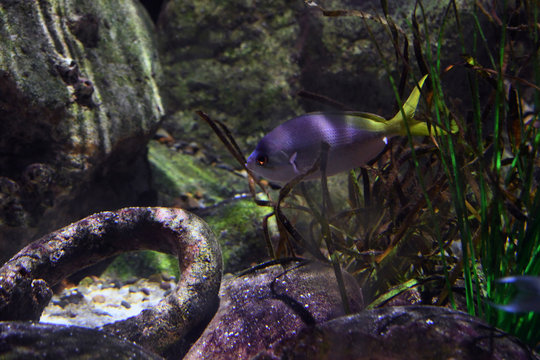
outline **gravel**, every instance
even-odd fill
[[[143,310],[155,306],[163,298],[176,288],[176,278],[169,276],[163,276],[159,274],[148,279],[142,279],[121,283],[117,281],[95,278],[86,278],[76,287],[66,288],[60,293],[54,295],[40,318],[40,322],[45,323],[72,325],[94,328],[110,323],[137,315]]]

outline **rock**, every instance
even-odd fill
[[[245,153],[251,152],[262,135],[283,121],[305,112],[335,109],[319,102],[298,97],[296,92],[304,90],[329,97],[353,110],[371,112],[390,117],[395,114],[396,102],[394,92],[388,79],[389,71],[398,83],[403,60],[397,61],[390,28],[379,21],[350,16],[334,17],[324,16],[319,9],[285,1],[262,2],[244,1],[223,1],[218,5],[197,0],[173,0],[164,5],[158,24],[163,65],[165,76],[160,84],[164,101],[169,112],[163,126],[176,138],[190,141],[204,139],[207,147],[219,142],[208,126],[197,119],[193,112],[202,109],[212,117],[227,124]],[[460,31],[453,16],[445,16],[448,4],[440,2],[429,2],[424,5],[425,18],[417,7],[415,0],[388,3],[388,14],[399,29],[399,49],[403,48],[406,38],[408,43],[409,70],[419,78],[418,67],[414,61],[412,17],[416,9],[422,39],[428,38],[431,43],[441,42],[442,67],[462,62]],[[320,4],[329,9],[349,9],[362,11],[373,18],[384,17],[379,0],[354,1],[346,0],[331,0]],[[458,0],[455,4],[459,12],[464,34],[470,33],[476,25],[470,1]],[[464,94],[465,85],[461,76],[444,77],[444,86],[454,95]],[[489,41],[497,35],[483,16],[479,20]],[[437,37],[443,20],[445,33],[441,40]],[[481,62],[489,63],[489,58],[480,53]],[[469,47],[473,39],[465,37],[465,45]],[[424,34],[423,20],[431,33]],[[213,147],[225,154],[223,147]]]
[[[313,8],[300,19],[302,37],[300,60],[302,65],[300,78],[302,88],[308,91],[327,96],[344,104],[350,109],[375,113],[385,117],[394,116],[397,101],[387,75],[392,75],[398,83],[404,61],[397,61],[390,30],[386,25],[374,20],[351,16],[323,16],[320,10]],[[396,2],[388,2],[388,16],[399,28],[399,47],[402,52],[406,37],[408,41],[409,70],[419,78],[418,68],[413,47],[413,37],[414,31],[410,25],[415,11],[421,34],[423,50],[426,54],[425,44],[426,38],[433,44],[440,42],[442,58],[441,67],[463,62],[460,34],[473,33],[476,25],[472,2],[463,0],[458,0],[454,2],[460,17],[462,31],[458,26],[453,15],[445,17],[448,5],[442,2],[427,1],[423,4],[424,16],[414,0]],[[373,18],[384,17],[380,0],[353,1],[349,0],[333,0],[317,3],[329,10],[345,9],[362,11]],[[463,69],[457,69],[448,76],[443,77],[443,88],[453,96],[461,95],[468,92],[467,85],[463,80]],[[477,17],[488,40],[496,39],[497,35],[492,26],[482,15]],[[302,105],[306,111],[323,110],[319,102],[303,101]],[[483,49],[478,49],[477,53],[482,64],[489,64],[489,59]],[[466,49],[472,49],[473,37],[464,36]],[[439,30],[444,21],[444,35],[439,39]],[[456,72],[461,72],[459,76],[455,76]],[[387,69],[383,61],[387,62]],[[429,33],[425,33],[426,27]]]
[[[229,171],[199,160],[192,156],[178,152],[156,141],[150,141],[148,156],[152,171],[154,187],[158,195],[158,201],[164,206],[176,206],[180,204],[186,209],[192,207],[196,208],[212,206],[239,193],[245,192],[247,188],[247,179],[238,176]],[[188,194],[200,193],[201,197],[196,204],[187,199]],[[187,196],[183,200],[182,196]]]
[[[71,2],[22,0],[18,1],[3,1],[0,7],[0,175],[0,264],[34,238],[98,210],[151,203],[150,173],[146,159],[146,143],[156,129],[163,112],[156,80],[160,72],[152,22],[138,1],[124,0],[108,3],[85,0]]]
[[[185,359],[248,359],[261,351],[270,349],[284,339],[294,338],[301,329],[315,325],[344,314],[340,295],[332,267],[313,262],[290,262],[285,264],[256,269],[238,277],[233,277],[225,280],[221,287],[220,294],[221,302],[216,314],[201,336],[186,355]],[[352,311],[359,311],[363,305],[361,292],[351,275],[345,274],[345,283]]]
[[[100,304],[105,302],[106,300],[105,296],[103,295],[100,294],[93,296],[92,299],[93,302],[98,303]]]
[[[128,302],[124,300],[121,301],[121,306],[122,306],[127,309],[131,308],[131,304]]]
[[[171,284],[168,282],[161,282],[159,285],[159,287],[163,290],[170,290],[171,288]]]
[[[96,330],[78,327],[48,324],[38,324],[30,322],[0,322],[0,358],[5,359],[133,359],[156,359],[163,359],[157,355],[133,343]]]
[[[185,339],[207,323],[217,308],[219,287],[222,273],[222,264],[220,246],[208,225],[194,215],[179,209],[153,208],[127,208],[112,212],[104,212],[95,214],[54,232],[28,245],[0,268],[0,320],[38,320],[52,296],[51,287],[73,272],[99,261],[126,251],[150,249],[176,255],[182,272],[177,288],[155,306],[127,319],[104,325],[101,329],[136,342],[146,348],[162,354],[170,351],[181,354],[185,349]],[[118,282],[114,287],[121,287]],[[82,293],[80,299],[84,301]]]
[[[268,207],[262,207],[256,204],[251,197],[239,198],[223,202],[212,208],[203,210],[199,212],[202,218],[206,220],[217,235],[221,246],[224,265],[224,272],[234,273],[247,268],[268,258],[268,252],[264,238],[262,223],[264,216],[270,213],[271,209]],[[270,235],[277,233],[272,219],[269,228]]]
[[[150,296],[150,290],[147,288],[142,288],[141,291],[142,293],[148,296],[149,294]]]
[[[265,243],[262,228],[262,219],[270,212],[272,208],[257,206],[249,195],[237,196],[247,190],[248,180],[219,167],[202,162],[189,155],[178,152],[156,141],[149,141],[149,158],[154,178],[154,187],[161,205],[175,207],[179,206],[179,195],[190,193],[201,193],[200,207],[192,210],[206,221],[218,236],[222,250],[224,266],[224,272],[237,272],[265,259],[268,253]]]
[[[60,300],[65,303],[67,304],[71,303],[72,304],[77,304],[84,300],[84,295],[79,292],[78,290],[73,290],[75,291],[70,291],[67,295],[62,297]]]
[[[426,306],[397,306],[365,311],[349,316],[341,317],[327,322],[310,329],[306,329],[297,337],[282,345],[281,349],[276,349],[274,353],[283,358],[318,360],[327,359],[353,359],[357,360],[368,359],[413,359],[417,360],[446,359],[540,359],[537,355],[515,338],[499,330],[468,314],[442,307]],[[269,358],[261,356],[259,359]]]
[[[171,272],[177,275],[179,274],[178,260],[173,256],[160,252],[148,250],[124,253],[116,257],[106,268],[101,275],[103,277],[109,277],[125,281],[127,279],[134,278],[149,278],[157,282],[161,281],[160,272]]]
[[[262,134],[263,128],[280,122],[300,110],[293,96],[298,89],[298,77],[297,46],[299,35],[298,13],[303,12],[303,4],[299,2],[292,3],[284,0],[265,2],[223,0],[218,3],[195,0],[175,0],[165,3],[158,24],[160,44],[164,74],[160,87],[168,115],[164,126],[175,138],[187,141],[204,141],[205,146],[226,153],[211,129],[194,114],[195,110],[203,110],[213,118],[224,121],[238,138],[241,148],[254,146]]]

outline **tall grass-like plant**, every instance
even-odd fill
[[[516,314],[499,310],[492,305],[508,303],[515,294],[511,284],[499,284],[496,279],[512,275],[540,275],[540,193],[538,189],[540,166],[538,150],[540,139],[538,115],[540,74],[538,6],[535,1],[527,0],[509,3],[503,1],[471,3],[472,9],[464,20],[456,0],[448,0],[445,15],[436,29],[428,26],[422,1],[417,1],[417,8],[410,24],[414,37],[414,50],[420,70],[430,75],[431,86],[430,97],[432,121],[440,127],[450,129],[454,123],[459,124],[460,134],[436,137],[440,161],[417,155],[418,147],[408,135],[412,167],[407,170],[400,168],[399,172],[418,179],[413,189],[424,197],[420,207],[412,206],[423,216],[411,217],[404,227],[397,221],[391,220],[399,228],[390,235],[395,239],[376,259],[364,288],[377,287],[384,289],[379,279],[389,274],[384,271],[386,257],[396,262],[395,254],[403,244],[404,234],[421,234],[438,242],[441,263],[448,290],[462,272],[464,281],[466,304],[469,313],[476,315],[534,345],[540,341],[540,313]],[[381,1],[384,17],[373,16],[354,10],[322,10],[326,16],[356,16],[363,20],[367,30],[371,33],[369,21],[374,20],[385,27],[395,47],[398,65],[392,67],[372,34],[373,42],[379,53],[398,101],[402,98],[404,81],[409,71],[408,34],[399,28],[388,15],[386,1]],[[468,85],[469,93],[460,95],[470,99],[466,108],[453,106],[444,83],[444,76],[460,77]],[[417,270],[403,275],[401,285],[387,291],[372,290],[371,295],[380,295],[372,304],[377,304],[400,289],[409,289],[404,284],[420,285],[410,278],[426,278],[424,270],[433,271],[433,267],[419,266]],[[442,46],[449,32],[458,29],[463,59],[460,63],[448,64]],[[461,257],[457,263],[447,263],[448,244],[456,240],[460,243]],[[436,197],[448,187],[452,212],[446,214],[440,212],[444,201]],[[357,184],[359,197],[368,197],[370,187],[366,185],[367,176],[363,176],[364,190]],[[459,234],[440,228],[440,224],[456,222]],[[402,68],[401,81],[396,81],[392,75],[392,68]],[[438,178],[439,170],[426,171],[426,166],[439,167],[445,178]],[[484,30],[486,24],[496,31],[495,39]],[[443,292],[439,297],[440,303],[447,294],[452,301],[452,292]],[[374,181],[393,179],[391,172]],[[422,229],[427,221],[432,227],[431,233]],[[528,114],[525,105],[537,109]],[[388,166],[398,166],[391,158]],[[402,202],[403,207],[411,209],[410,204]],[[353,255],[357,265],[363,261]],[[375,226],[380,226],[384,213]],[[421,19],[422,27],[416,20]]]
[[[443,25],[437,34],[427,27],[423,28],[427,39],[438,38],[438,46],[434,48],[426,40],[424,53],[429,65],[433,89],[433,110],[437,123],[446,124],[456,120],[462,124],[461,136],[439,138],[441,159],[450,182],[453,204],[461,238],[462,259],[468,311],[517,336],[531,345],[537,344],[540,340],[540,314],[504,312],[493,307],[492,303],[506,304],[515,294],[510,284],[497,284],[496,279],[512,275],[540,275],[540,193],[537,189],[539,165],[538,148],[540,141],[538,122],[540,71],[538,57],[538,7],[535,1],[516,2],[512,8],[506,1],[499,1],[496,9],[485,9],[478,2],[473,11],[474,30],[472,34],[461,34],[462,38],[473,36],[472,48],[468,48],[462,41],[462,52],[466,55],[464,65],[469,68],[465,81],[469,84],[472,109],[467,113],[458,114],[450,110],[442,79],[445,69],[441,68],[444,58],[440,45],[445,35]],[[498,29],[498,41],[494,44],[489,42],[481,25],[487,14],[492,14],[488,19]],[[453,17],[461,30],[461,19],[454,0],[449,2],[447,18]],[[526,91],[533,91],[532,101],[536,110],[529,114],[524,109]],[[486,65],[478,64],[477,57],[481,50],[486,50],[491,63]],[[517,54],[514,48],[518,40],[530,46],[526,54]],[[482,96],[480,86],[488,87],[488,96]],[[529,75],[533,78],[521,78]]]

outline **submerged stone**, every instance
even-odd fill
[[[0,358],[5,359],[128,359],[135,360],[139,359],[152,360],[162,359],[161,357],[133,343],[96,330],[74,326],[70,326],[47,324],[41,324],[29,322],[0,322]]]
[[[465,313],[441,307],[429,306],[396,306],[366,311],[332,320],[302,332],[299,336],[275,352],[283,358],[303,360],[342,359],[346,360],[381,359],[423,360],[440,359],[490,359],[494,360],[513,359],[540,359],[537,355],[518,340],[500,330],[490,326],[481,320]]]
[[[205,146],[224,152],[212,130],[193,113],[198,110],[206,111],[213,119],[223,121],[237,137],[240,147],[247,151],[244,145],[254,146],[261,135],[262,124],[275,125],[299,110],[294,94],[298,89],[298,60],[299,27],[298,18],[303,11],[303,3],[280,0],[265,2],[223,0],[218,3],[195,0],[172,0],[164,5],[158,23],[160,50],[164,73],[160,86],[167,111],[166,119],[163,125],[174,137],[188,141],[204,141]]]
[[[276,265],[253,270],[242,275],[225,280],[220,289],[220,305],[216,314],[201,336],[186,355],[185,359],[248,359],[262,351],[271,351],[274,346],[284,340],[294,338],[301,329],[307,328],[344,314],[343,306],[332,267],[314,262],[290,262],[283,265]],[[344,273],[345,285],[352,311],[359,311],[363,306],[361,291],[352,276]]]
[[[66,1],[51,0],[41,1],[1,1],[0,9],[0,264],[8,259],[13,253],[38,236],[98,210],[119,208],[130,205],[147,205],[151,202],[150,173],[146,160],[146,143],[155,130],[163,112],[157,81],[160,70],[151,20],[138,1],[124,0],[111,2],[90,0]]]

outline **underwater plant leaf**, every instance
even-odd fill
[[[379,296],[369,304],[366,306],[365,310],[368,310],[376,308],[382,305],[390,300],[396,296],[402,293],[407,290],[411,289],[421,284],[420,280],[414,279],[410,279],[410,280],[391,288],[383,294]]]
[[[348,175],[348,194],[349,206],[353,209],[358,209],[362,206],[361,205],[360,186],[356,177],[356,173],[352,170],[351,170]]]
[[[274,215],[274,212],[272,212],[263,217],[262,225],[263,229],[263,233],[267,249],[269,256],[273,259],[277,259],[276,254],[272,244],[269,230],[268,221],[270,217]]]
[[[345,104],[335,100],[323,95],[318,94],[305,90],[300,90],[296,95],[303,98],[312,100],[322,104],[328,105],[340,110],[347,111],[353,111],[354,109]]]
[[[418,21],[416,16],[417,4],[416,4],[413,12],[411,16],[412,25],[413,31],[413,47],[416,60],[421,73],[423,74],[427,74],[429,73],[427,64],[423,54],[421,46],[420,33]]]
[[[506,118],[506,131],[512,146],[515,150],[521,142],[522,126],[522,118],[520,115],[520,103],[518,94],[516,89],[512,86],[510,86],[508,103],[509,107]]]
[[[387,17],[389,13],[388,12],[388,5],[387,0],[381,0],[381,7],[385,16],[386,17]]]
[[[324,16],[331,17],[338,17],[347,16],[358,17],[365,20],[371,20],[379,23],[386,26],[390,26],[387,20],[378,15],[374,15],[363,11],[352,9],[335,9],[329,10],[324,8],[311,0],[304,0],[304,2],[307,6],[319,9]],[[404,34],[404,31],[396,25],[396,29],[400,32]]]
[[[280,190],[278,199],[274,206],[274,212],[278,226],[278,229],[280,233],[280,241],[276,254],[278,257],[285,246],[293,254],[293,248],[288,239],[287,233],[291,235],[298,245],[299,244],[305,246],[306,242],[303,237],[294,227],[283,213],[281,209],[281,205],[284,199],[289,195],[293,188],[301,182],[306,177],[316,172],[320,167],[321,157],[319,156],[311,168],[306,172],[297,176],[283,186]]]
[[[233,156],[238,162],[242,168],[245,168],[245,164],[246,162],[245,158],[239,149],[230,132],[222,123],[219,123],[211,119],[207,114],[202,111],[196,111],[196,114],[202,119],[209,124],[219,138]]]

